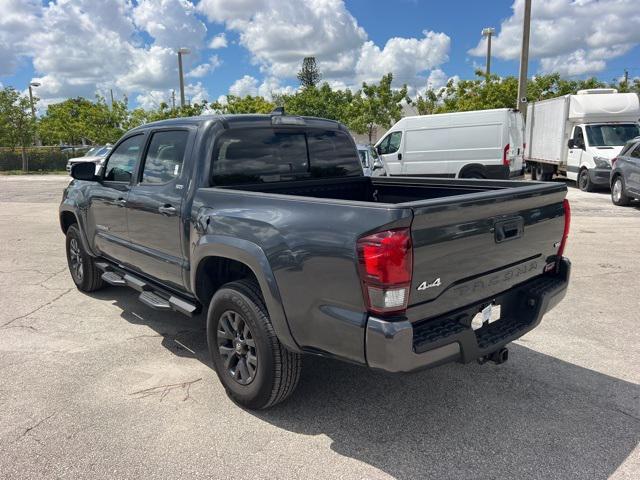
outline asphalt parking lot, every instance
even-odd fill
[[[450,365],[410,375],[391,375],[319,358],[306,358],[300,386],[288,402],[266,412],[247,412],[229,401],[210,366],[204,334],[204,319],[157,312],[139,303],[129,289],[109,288],[88,296],[77,291],[67,271],[63,236],[58,225],[57,210],[62,188],[68,180],[61,176],[0,177],[0,478],[302,478],[344,479],[493,478],[637,478],[640,470],[640,205],[625,208],[612,206],[607,192],[587,194],[569,187],[574,220],[567,252],[574,266],[569,293],[562,304],[546,316],[541,326],[511,346],[510,361],[503,365]]]

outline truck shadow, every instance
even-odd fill
[[[324,358],[306,356],[298,389],[288,401],[267,411],[245,411],[261,420],[282,429],[304,435],[324,435],[331,439],[331,449],[341,455],[363,462],[399,479],[437,478],[608,478],[629,457],[640,442],[640,386],[566,362],[518,344],[510,346],[511,360],[503,365],[451,365],[412,374],[392,375]],[[162,336],[162,345],[177,355],[193,357],[210,367],[205,337],[204,315],[189,319],[176,314],[155,312],[137,302],[135,293],[124,289],[106,289],[93,296],[112,301],[123,309],[121,316],[129,322],[146,325]],[[212,371],[210,381],[218,381]]]

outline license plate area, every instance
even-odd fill
[[[501,316],[501,304],[490,303],[482,308],[472,319],[471,323],[471,327],[474,331],[478,330],[484,326],[488,325],[500,320]]]

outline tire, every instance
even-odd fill
[[[485,175],[480,171],[476,170],[471,170],[466,172],[459,178],[468,179],[486,179]]]
[[[531,164],[530,166],[531,176],[531,180],[535,181],[538,179],[537,170],[537,164]]]
[[[622,176],[618,175],[615,178],[611,188],[611,197],[613,205],[622,206],[626,206],[630,204],[631,198],[626,195],[625,190],[625,185],[624,180]]]
[[[85,292],[92,292],[103,288],[105,284],[101,277],[102,273],[95,265],[95,259],[87,253],[83,246],[79,230],[76,223],[68,228],[66,236],[66,252],[68,264],[71,276],[78,289]]]
[[[593,184],[590,179],[589,173],[587,169],[583,168],[579,173],[577,181],[578,187],[581,190],[585,192],[593,192],[595,188]]]
[[[215,370],[228,395],[237,403],[250,409],[265,409],[283,401],[292,394],[299,380],[302,362],[301,355],[287,350],[280,342],[275,333],[258,286],[254,282],[242,280],[226,284],[217,291],[210,304],[207,319],[207,338],[210,353]]]
[[[536,178],[541,181],[546,181],[544,182],[552,181],[553,177],[553,172],[549,172],[544,170],[544,168],[543,164],[538,163],[536,166],[535,172],[536,174]]]

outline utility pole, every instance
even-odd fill
[[[113,89],[110,89],[111,108],[112,112],[113,110],[114,100]]]
[[[526,117],[527,98],[526,100],[527,92],[528,60],[529,52],[530,27],[531,17],[531,0],[525,0],[522,39],[520,62],[519,78],[517,100],[518,110],[520,110],[523,116]]]
[[[491,67],[491,46],[492,36],[495,32],[495,29],[491,27],[487,27],[482,30],[482,35],[487,37],[487,43],[486,66],[486,72],[485,72],[487,80],[489,80]]]
[[[624,87],[628,92],[628,71],[625,67],[624,72]]]
[[[171,94],[172,92],[172,109],[176,110],[175,109],[175,89],[172,89]]]
[[[178,53],[179,80],[180,90],[180,106],[183,107],[185,106],[184,79],[183,70],[182,55],[191,53],[188,48],[179,48],[177,53]]]
[[[30,107],[31,107],[32,120],[34,124],[34,129],[36,125],[36,115],[34,102],[32,88],[36,88],[41,86],[41,83],[37,82],[30,82],[28,90],[29,90]],[[39,141],[37,131],[34,130],[34,146],[38,146]]]

